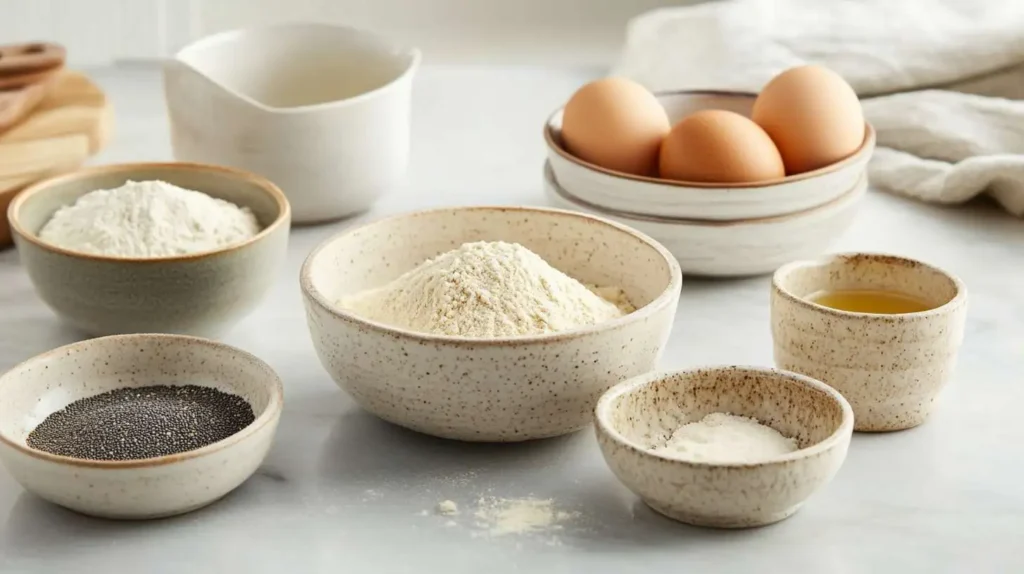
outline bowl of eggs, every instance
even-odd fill
[[[557,206],[603,216],[641,230],[666,245],[678,259],[684,273],[711,276],[741,276],[767,273],[792,260],[820,254],[850,226],[867,188],[866,167],[875,146],[875,131],[865,120],[856,92],[837,74],[821,66],[811,65],[788,69],[771,80],[759,94],[716,91],[681,91],[655,94],[629,79],[610,77],[582,86],[563,107],[550,116],[544,130],[549,156],[544,172],[547,195]]]

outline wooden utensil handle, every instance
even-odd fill
[[[59,44],[38,42],[29,43],[4,45],[0,46],[0,75],[7,76],[18,76],[24,74],[32,74],[58,67],[64,64],[66,56],[66,49]]]

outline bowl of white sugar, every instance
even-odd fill
[[[284,195],[272,182],[251,173],[210,165],[179,163],[139,163],[89,168],[40,182],[23,191],[12,203],[7,211],[19,257],[42,300],[63,320],[92,336],[133,333],[169,333],[217,337],[255,308],[272,286],[285,256],[290,223],[290,207]]]
[[[651,508],[667,517],[692,525],[723,528],[759,527],[780,521],[794,514],[810,496],[827,484],[839,470],[845,460],[853,429],[853,412],[848,402],[835,390],[821,382],[795,373],[760,367],[710,367],[667,373],[650,373],[619,383],[600,398],[595,411],[597,437],[603,455],[612,472]]]
[[[434,436],[468,441],[511,442],[557,436],[589,426],[593,408],[600,394],[623,379],[649,372],[657,365],[673,324],[682,281],[679,266],[668,251],[646,235],[597,217],[560,210],[516,207],[466,207],[423,211],[380,220],[333,236],[311,253],[300,271],[309,331],[321,363],[337,384],[365,409],[390,422]]]

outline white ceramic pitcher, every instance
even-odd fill
[[[366,210],[386,191],[402,182],[408,162],[411,82],[420,61],[419,50],[399,46],[373,33],[337,25],[295,23],[215,34],[187,46],[164,64],[164,89],[170,119],[173,153],[177,160],[219,164],[236,167],[264,175],[276,183],[289,198],[295,223],[312,223],[337,219]]]

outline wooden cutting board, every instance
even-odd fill
[[[0,228],[0,249],[11,244],[10,230],[6,215],[7,208],[14,196],[23,188],[39,180],[73,170],[80,166],[90,157],[105,147],[113,131],[113,111],[107,97],[98,86],[81,73],[65,70],[54,79],[54,86],[27,118],[0,134]]]

